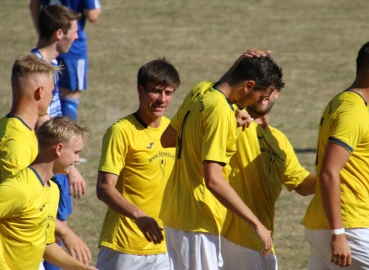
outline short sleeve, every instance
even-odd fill
[[[90,9],[88,10],[95,9],[101,9],[101,4],[99,0],[83,0],[84,5],[84,9]]]
[[[102,150],[99,168],[99,171],[110,173],[117,175],[119,175],[121,171],[125,165],[125,161],[128,150],[129,144],[128,137],[125,131],[122,130],[120,125],[115,124],[109,128],[104,136],[103,141]]]

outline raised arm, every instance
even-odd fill
[[[143,234],[148,241],[157,244],[161,243],[164,239],[162,231],[157,222],[154,218],[150,217],[145,213],[141,209],[135,205],[131,204],[115,187],[119,176],[109,173],[103,172],[99,172],[98,175],[97,184],[96,188],[97,198],[107,204],[111,209],[120,214],[128,217],[135,220],[136,224]]]

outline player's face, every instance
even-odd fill
[[[69,29],[67,34],[65,34],[63,33],[58,46],[57,49],[59,53],[67,53],[69,50],[72,44],[78,37],[78,27],[77,20],[73,20],[71,24],[71,28]]]
[[[252,105],[256,103],[260,100],[262,100],[266,98],[269,98],[271,94],[274,90],[276,88],[272,87],[269,87],[265,89],[261,89],[256,91],[255,92],[254,87],[252,87],[248,89],[246,93],[240,95],[239,99],[235,101],[235,103],[239,109],[243,109],[248,106]]]
[[[145,88],[139,84],[138,89],[140,100],[140,108],[146,113],[154,118],[162,117],[166,111],[172,100],[173,95],[174,91],[174,88],[170,86],[164,86],[156,84],[150,81]]]
[[[257,102],[249,106],[247,106],[247,111],[250,112],[250,111],[255,113],[261,116],[263,116],[269,113],[274,104],[274,103],[278,96],[279,92],[275,89],[271,94],[269,97],[260,98]]]
[[[43,92],[42,98],[40,101],[40,105],[39,116],[45,116],[52,100],[52,92],[54,88],[55,78],[52,76],[41,75],[43,76],[42,81],[42,88],[43,86],[42,94]]]
[[[80,159],[79,155],[83,147],[83,142],[82,138],[78,136],[73,136],[68,144],[63,144],[60,155],[56,161],[54,167],[54,174],[69,174],[73,165],[76,163],[78,163]]]

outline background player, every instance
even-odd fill
[[[59,54],[58,60],[64,67],[61,74],[59,84],[59,89],[61,93],[61,102],[63,115],[75,120],[77,119],[77,113],[81,95],[81,91],[87,89],[87,75],[88,67],[87,44],[87,37],[84,30],[86,19],[92,22],[96,22],[101,12],[101,5],[99,0],[31,0],[30,5],[31,15],[37,31],[40,35],[37,25],[37,20],[41,5],[44,6],[49,4],[54,5],[63,5],[68,7],[78,13],[82,14],[81,18],[78,22],[78,38],[72,45],[68,53]]]
[[[174,163],[175,149],[164,149],[160,143],[160,137],[171,121],[163,116],[170,104],[174,92],[180,84],[179,74],[172,64],[164,59],[158,59],[147,63],[140,68],[137,77],[137,87],[140,103],[137,111],[120,120],[109,128],[104,137],[97,186],[97,197],[109,206],[104,222],[99,242],[100,248],[97,265],[98,269],[137,269],[141,270],[150,269],[170,269],[165,241],[163,241],[162,222],[159,218],[159,212],[162,201],[163,192]]]
[[[0,269],[38,269],[43,257],[66,269],[97,269],[86,266],[69,255],[55,243],[54,235],[56,215],[59,196],[58,186],[50,180],[55,173],[68,173],[79,159],[79,153],[82,149],[87,133],[86,129],[79,126],[66,117],[56,117],[44,123],[38,130],[37,137],[39,144],[39,152],[34,162],[28,167],[23,169],[16,174],[4,180],[0,185],[0,247]]]
[[[202,82],[194,87],[187,96],[161,138],[161,142],[164,147],[173,147],[177,145],[176,161],[165,191],[160,215],[164,223],[168,251],[173,269],[220,269],[222,265],[222,259],[220,251],[220,236],[227,207],[251,225],[264,244],[263,254],[268,255],[272,245],[270,231],[266,229],[239,197],[226,180],[230,171],[229,160],[236,150],[236,125],[235,114],[232,104],[242,109],[246,106],[254,103],[261,98],[268,97],[275,88],[283,87],[282,74],[279,67],[272,61],[270,57],[250,58],[242,56],[224,76],[217,83],[209,82]]]
[[[38,26],[40,37],[37,47],[31,51],[43,60],[55,66],[59,65],[55,58],[60,54],[68,52],[72,44],[78,37],[77,33],[78,29],[77,21],[81,16],[72,10],[64,6],[56,5],[47,5],[40,11],[38,19]],[[60,192],[60,198],[57,216],[59,220],[66,223],[68,215],[72,214],[72,200],[70,192],[76,197],[80,198],[84,193],[86,188],[86,183],[76,167],[73,166],[68,176],[64,174],[56,174],[52,180],[58,185]],[[39,118],[38,125],[42,124],[48,118],[62,115],[58,87],[58,81],[56,78],[55,83],[55,87],[53,91],[53,98],[49,108],[49,114]],[[86,257],[91,257],[90,252],[86,244],[76,235],[73,246],[67,246],[68,250],[73,254],[78,254],[78,258],[82,260],[82,253]],[[58,241],[61,244],[60,238]]]
[[[369,41],[360,48],[356,61],[357,65],[356,78],[350,87],[337,95],[329,102],[324,111],[320,122],[318,138],[316,165],[316,171],[319,183],[316,187],[316,192],[307,210],[303,223],[306,229],[305,233],[310,246],[310,256],[308,269],[339,269],[339,267],[347,267],[347,269],[369,269],[369,185],[368,181],[369,169],[369,117],[367,104],[369,100]]]
[[[316,179],[315,174],[311,174],[300,165],[292,147],[286,136],[279,130],[269,125],[270,112],[281,89],[275,89],[268,98],[259,99],[255,104],[246,107],[247,111],[255,121],[250,124],[243,132],[239,127],[237,141],[237,150],[230,160],[232,171],[229,177],[230,184],[245,203],[273,235],[275,204],[281,192],[283,184],[290,191],[294,190],[302,196],[314,194]],[[247,265],[248,269],[261,270],[272,270],[279,269],[273,248],[271,254],[266,258],[259,253],[263,250],[263,243],[253,232],[252,228],[232,212],[228,212],[222,234],[227,239],[222,239],[222,254],[224,261],[224,270],[241,269]]]

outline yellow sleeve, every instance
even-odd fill
[[[207,108],[204,114],[203,119],[205,119],[203,123],[203,132],[204,132],[202,144],[202,161],[206,160],[220,162],[226,164],[228,159],[226,154],[227,146],[227,141],[230,129],[231,129],[229,115],[221,109],[217,108],[217,104],[213,107]],[[232,121],[236,121],[235,117],[233,117]]]
[[[291,191],[297,187],[309,174],[309,173],[305,168],[301,166],[296,155],[292,146],[288,140],[286,136],[285,138],[285,142],[286,164],[286,168],[284,176],[284,184],[289,191]]]
[[[25,207],[30,199],[30,193],[27,191],[31,189],[24,183],[20,183],[16,178],[12,177],[4,181],[0,184],[0,219],[5,218],[12,218],[21,215]]]
[[[8,139],[4,145],[0,150],[0,163],[1,177],[2,181],[9,177],[14,175],[22,169],[27,167],[33,162],[32,157],[33,152],[28,139],[26,138],[18,137],[16,138],[12,138]]]
[[[99,168],[99,171],[110,173],[117,175],[119,175],[122,169],[124,168],[126,156],[128,151],[129,143],[127,132],[123,131],[122,125],[115,124],[109,128],[104,136],[103,140],[102,151]]]
[[[356,116],[369,112],[363,112],[361,108],[356,108],[359,106],[351,106],[344,110],[340,110],[339,117],[332,118],[331,123],[332,128],[328,140],[341,146],[351,153],[355,149],[359,142],[359,139],[363,137],[368,127],[366,122],[362,121],[362,119]]]

